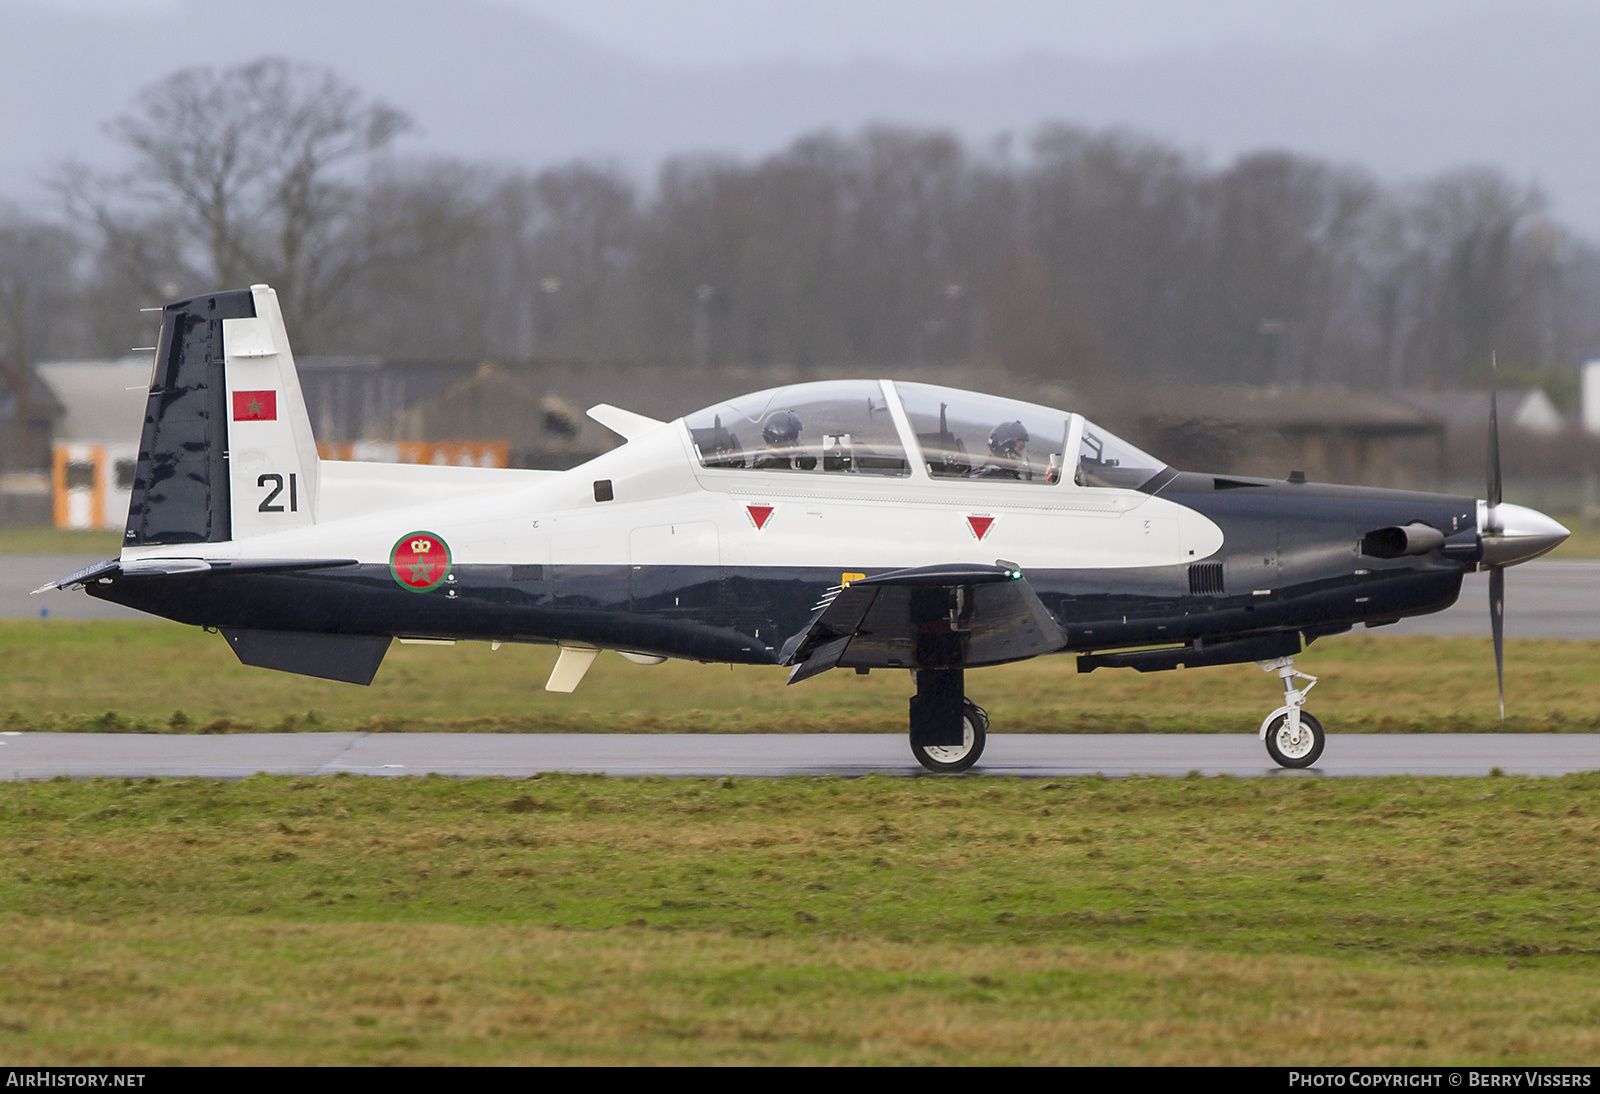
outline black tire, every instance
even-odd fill
[[[1309,748],[1303,739],[1299,746],[1288,740],[1287,714],[1276,717],[1269,726],[1266,738],[1266,747],[1272,759],[1281,766],[1288,768],[1309,768],[1320,758],[1326,744],[1326,735],[1321,723],[1312,715],[1302,710],[1300,716],[1301,729],[1310,731]],[[1285,738],[1280,744],[1280,734]]]
[[[963,699],[964,743],[959,746],[926,746],[912,745],[913,754],[920,764],[929,771],[942,774],[951,774],[965,771],[976,763],[985,748],[988,723],[986,712],[968,699]]]

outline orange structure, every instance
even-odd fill
[[[433,442],[411,441],[354,441],[350,442],[317,442],[318,457],[326,460],[502,468],[509,466],[510,443],[503,441],[453,441]]]

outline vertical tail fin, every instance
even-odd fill
[[[133,546],[237,540],[313,524],[319,472],[313,437],[275,292],[260,284],[247,291],[219,292],[166,306],[146,414],[124,545]]]
[[[319,468],[313,435],[275,292],[265,285],[251,287],[256,315],[222,321],[229,414],[228,424],[232,537],[237,540],[315,523]]]

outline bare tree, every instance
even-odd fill
[[[62,170],[57,183],[72,212],[95,227],[107,251],[125,275],[140,280],[153,295],[164,296],[169,286],[207,289],[270,281],[302,329],[317,330],[339,294],[368,262],[371,250],[359,229],[362,187],[355,168],[411,125],[405,114],[366,98],[328,71],[270,57],[223,71],[200,67],[176,73],[140,92],[135,109],[112,122],[108,130],[134,153],[134,164],[124,176],[104,179],[72,164]]]
[[[183,71],[149,88],[111,128],[135,156],[129,173],[115,180],[66,169],[60,187],[101,244],[83,290],[85,330],[108,350],[149,338],[108,320],[154,298],[266,280],[277,286],[306,349],[450,358],[530,357],[800,368],[993,365],[1041,379],[1135,383],[1166,375],[1239,382],[1356,381],[1396,388],[1457,382],[1494,347],[1503,363],[1568,364],[1599,351],[1600,259],[1545,219],[1538,194],[1488,170],[1456,172],[1401,190],[1357,170],[1282,152],[1253,153],[1214,169],[1198,156],[1138,134],[1049,126],[1013,153],[971,150],[944,133],[872,126],[854,135],[815,133],[757,161],[702,156],[672,158],[644,191],[616,169],[581,162],[530,173],[470,162],[372,160],[408,123],[323,71],[268,59],[228,71]]]
[[[70,316],[76,290],[73,267],[78,242],[65,227],[24,216],[14,210],[0,207],[0,352],[24,369],[55,350],[62,321]]]
[[[1538,224],[1545,200],[1535,188],[1518,186],[1496,170],[1468,169],[1445,174],[1426,186],[1414,215],[1431,280],[1432,310],[1430,359],[1425,366],[1434,377],[1458,378],[1470,368],[1485,369],[1492,349],[1509,350],[1503,339],[1512,331],[1517,312],[1528,304],[1538,248],[1530,246],[1529,229]],[[1511,359],[1538,362],[1538,353],[1518,350]]]

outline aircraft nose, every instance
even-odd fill
[[[1491,507],[1483,500],[1478,501],[1480,538],[1482,543],[1482,565],[1511,565],[1528,561],[1551,551],[1570,536],[1569,530],[1549,516],[1527,507],[1506,503]]]

